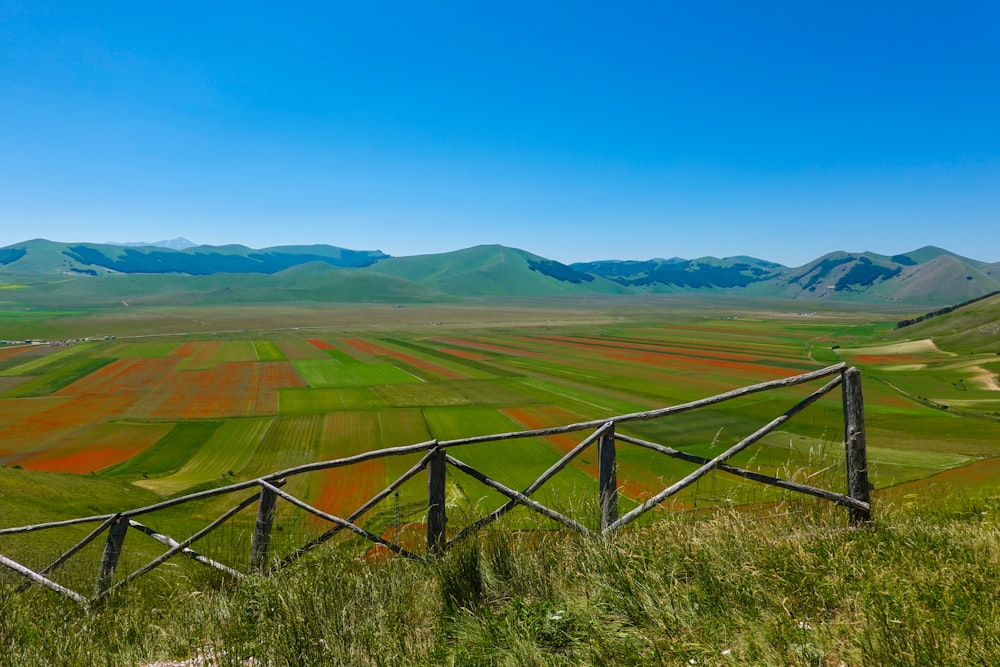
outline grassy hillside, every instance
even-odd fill
[[[573,264],[578,270],[607,278],[619,284],[651,291],[678,291],[704,289],[722,289],[747,286],[751,284],[766,281],[780,273],[781,265],[749,257],[737,257],[720,259],[708,257],[694,260],[671,259],[667,260],[658,259],[645,261],[604,261]]]
[[[447,301],[449,296],[400,278],[353,269],[343,269],[311,263],[273,275],[257,274],[217,274],[205,276],[126,274],[97,277],[83,275],[46,279],[41,278],[21,279],[16,289],[0,290],[0,305],[11,310],[48,308],[90,308],[158,306],[225,305],[244,303],[287,303],[310,302],[343,303],[376,302],[380,303]]]
[[[359,557],[356,543],[329,548],[268,579],[253,577],[233,584],[178,563],[189,575],[167,583],[152,574],[89,613],[42,590],[13,595],[10,584],[0,583],[0,652],[5,664],[53,667],[86,664],[133,666],[212,655],[215,664],[376,665],[754,665],[923,667],[927,665],[991,665],[1000,663],[1000,610],[994,598],[1000,571],[996,496],[880,507],[877,522],[869,529],[845,530],[843,512],[805,509],[773,516],[739,513],[663,521],[654,527],[600,542],[559,532],[518,533],[495,530],[428,563]]]
[[[993,353],[1000,354],[1000,294],[970,304],[943,315],[930,318],[918,323],[898,329],[891,334],[892,339],[911,339],[932,338],[940,348],[959,353]]]
[[[379,251],[355,251],[325,245],[285,246],[256,250],[239,245],[190,247],[181,251],[151,246],[131,247],[83,243],[58,243],[38,239],[0,249],[0,286],[59,284],[81,276],[95,278],[154,275],[202,277],[225,276],[226,286],[238,289],[239,299],[256,302],[302,298],[332,302],[380,301],[497,296],[509,298],[581,295],[673,293],[728,294],[758,298],[790,298],[817,301],[912,304],[921,307],[960,302],[1000,289],[1000,265],[978,262],[931,246],[891,257],[872,253],[833,252],[797,269],[749,257],[587,262],[570,266],[518,249],[488,244],[440,254],[390,258]],[[370,279],[339,285],[324,284],[324,267],[349,268]],[[164,291],[191,293],[213,289],[214,281],[171,281],[162,283]],[[288,282],[294,275],[321,283],[312,290]],[[186,303],[219,303],[218,294],[189,297]],[[239,276],[274,276],[274,280],[240,280]],[[404,282],[378,283],[374,276],[391,277]],[[88,284],[95,293],[109,288]],[[148,281],[143,284],[152,290],[157,283]]]
[[[772,294],[793,298],[809,298],[910,303],[954,303],[1000,289],[1000,275],[994,276],[997,267],[965,258],[934,248],[926,248],[911,253],[889,257],[872,253],[831,253],[801,267],[784,271],[772,281],[761,286]]]
[[[214,246],[196,246],[178,250],[154,246],[123,246],[89,243],[59,243],[38,239],[5,247],[0,255],[0,264],[8,273],[47,275],[81,274],[95,276],[120,273],[145,274],[180,273],[190,275],[207,275],[219,273],[260,273],[271,274],[306,262],[317,261],[340,267],[360,267],[369,265],[387,256],[379,251],[358,251],[322,245],[273,247],[257,250],[240,245]]]
[[[594,293],[625,293],[625,289],[602,278],[592,276],[521,250],[495,245],[485,245],[443,254],[393,258],[382,261],[368,269],[372,272],[400,277],[444,293],[457,295],[548,296]]]

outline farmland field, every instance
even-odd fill
[[[31,471],[71,473],[165,497],[248,479],[298,464],[341,457],[383,447],[563,425],[684,403],[748,385],[798,374],[844,360],[863,369],[871,480],[878,494],[934,479],[960,485],[964,470],[973,475],[1000,453],[1000,387],[993,386],[1000,367],[995,355],[956,355],[926,342],[886,345],[880,338],[894,323],[878,312],[828,312],[806,316],[774,306],[738,312],[689,304],[672,309],[594,307],[586,311],[560,303],[500,308],[346,309],[334,324],[294,328],[234,326],[219,334],[142,331],[132,320],[107,338],[62,346],[0,349],[0,462],[12,474]],[[844,490],[843,417],[837,390],[734,459],[736,466]],[[795,387],[753,396],[665,419],[622,424],[620,432],[706,457],[720,453],[786,410],[815,387]],[[460,447],[450,453],[510,487],[522,489],[588,434],[584,432]],[[384,459],[289,480],[288,490],[326,511],[345,516],[411,466],[419,456]],[[618,444],[618,478],[624,510],[691,472],[693,466],[626,443]],[[669,506],[677,509],[787,501],[785,493],[716,472],[677,496]],[[538,498],[564,507],[593,508],[598,458],[594,445],[538,491]],[[448,504],[476,516],[503,504],[503,496],[454,469],[448,480]],[[380,527],[392,513],[407,521],[423,521],[426,475],[418,476],[371,516]],[[24,502],[0,511],[0,522],[7,525],[32,521]],[[509,321],[483,320],[508,314]]]

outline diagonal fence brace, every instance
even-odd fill
[[[57,583],[21,564],[0,554],[0,564],[10,569],[33,582],[46,587],[55,592],[65,596],[81,604],[86,606],[88,603],[87,599],[81,595]]]
[[[595,441],[614,429],[613,422],[606,422],[578,444],[544,472],[521,493],[528,498],[551,478],[560,471]],[[482,528],[494,522],[519,504],[518,500],[512,499],[488,515],[477,520],[465,528],[449,541],[448,547],[466,538]]]
[[[479,471],[447,454],[446,461],[468,475],[517,502],[539,513],[580,533],[595,536],[595,533],[585,526],[576,521],[529,498],[525,495],[514,490],[490,478]]]
[[[339,525],[371,541],[381,545],[404,557],[420,561],[421,557],[358,526],[340,517],[325,512],[289,494],[284,492],[260,479],[261,486],[272,491],[276,495],[305,511]]]
[[[650,509],[698,480],[717,466],[761,439],[778,428],[796,414],[817,401],[841,383],[843,379],[838,376],[779,416],[682,479],[662,491],[606,527],[604,532],[613,532],[634,520]]]

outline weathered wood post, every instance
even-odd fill
[[[614,423],[610,423],[598,441],[599,475],[600,527],[602,533],[618,519],[618,495],[616,469],[616,457],[615,428]]]
[[[271,489],[261,488],[260,497],[254,531],[251,544],[250,565],[251,570],[260,572],[265,570],[268,564],[269,546],[274,517],[277,496]]]
[[[428,461],[428,504],[427,527],[427,554],[441,553],[446,545],[446,512],[445,508],[446,492],[446,461],[444,449],[436,448]]]
[[[126,516],[118,515],[110,525],[108,529],[108,534],[100,562],[96,588],[96,594],[100,596],[107,592],[113,583],[115,573],[120,557],[126,533],[129,527],[129,522]]]
[[[849,368],[843,371],[843,381],[842,385],[843,397],[848,496],[857,500],[871,504],[866,449],[866,438],[864,420],[864,407],[860,371],[856,368]],[[871,520],[871,510],[850,508],[850,525],[857,525]]]

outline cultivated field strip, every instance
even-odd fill
[[[37,454],[23,457],[17,461],[24,469],[85,474],[101,471],[134,458],[151,447],[171,430],[171,424],[139,423],[116,423],[104,423],[84,430]]]
[[[288,359],[274,341],[253,341],[253,345],[258,361],[285,361]]]
[[[347,516],[370,498],[388,482],[384,460],[372,460],[363,462],[349,469],[337,468],[324,471],[318,475],[319,479],[313,482],[314,486],[318,483],[319,489],[310,489],[314,506],[326,512],[343,517]],[[380,441],[381,436],[378,412],[341,412],[324,415],[318,459],[330,459],[366,452],[367,443]]]
[[[399,350],[393,347],[388,347],[380,342],[374,342],[357,338],[347,338],[343,342],[354,348],[374,357],[387,359],[391,363],[399,366],[424,381],[436,381],[462,379],[468,376],[452,367],[447,367],[435,362]]]
[[[246,468],[255,454],[274,419],[265,418],[224,421],[200,448],[173,474],[156,479],[143,479],[135,481],[136,485],[156,491],[165,495],[171,495],[224,478]]]

